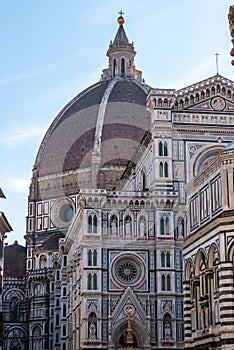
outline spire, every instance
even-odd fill
[[[111,47],[114,48],[114,47],[117,48],[117,47],[126,48],[131,47],[128,45],[130,45],[126,34],[124,29],[123,25],[125,22],[124,18],[121,16],[124,14],[121,10],[119,13],[120,15],[117,20],[117,21],[119,24],[119,28],[116,35],[113,43]],[[132,46],[132,47],[134,51],[133,43]]]
[[[129,42],[124,27],[125,20],[122,15],[124,14],[121,10],[119,13],[120,15],[117,20],[119,27],[113,42],[111,41],[107,52],[107,56],[109,59],[109,67],[103,70],[102,80],[107,80],[111,79],[115,77],[126,78],[134,78],[141,81],[143,79],[141,78],[142,74],[141,71],[136,70],[134,63],[134,58],[136,54],[134,48],[134,44]]]

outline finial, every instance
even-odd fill
[[[120,15],[117,20],[120,26],[122,26],[123,25],[125,21],[122,15],[124,14],[122,10],[119,11],[121,12],[117,13]]]
[[[220,54],[216,52],[214,55],[216,56],[216,71],[217,73],[215,74],[219,75],[219,67],[218,62],[219,64],[218,59],[218,57]]]

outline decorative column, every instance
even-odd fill
[[[185,342],[190,342],[191,340],[192,335],[191,316],[191,296],[190,285],[190,281],[184,281],[183,285],[184,295],[184,330]]]
[[[126,343],[125,343],[127,346],[127,350],[133,350],[133,346],[134,344],[132,330],[131,325],[131,321],[133,321],[133,320],[132,316],[131,318],[132,310],[130,306],[127,312],[127,317],[126,319],[128,323],[127,330]]]

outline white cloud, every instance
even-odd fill
[[[46,128],[47,127],[35,127],[35,126],[30,128],[19,130],[15,132],[8,133],[8,135],[2,138],[0,138],[0,143],[6,144],[8,146],[13,147],[17,147],[22,144],[27,142],[33,139],[41,137],[45,134]]]

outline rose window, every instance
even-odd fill
[[[120,263],[117,268],[117,272],[119,279],[125,282],[133,282],[137,277],[137,268],[136,264],[133,261],[127,260]]]
[[[118,256],[114,261],[112,265],[112,274],[114,279],[118,284],[125,285],[136,285],[142,281],[145,276],[145,265],[141,258],[135,255],[136,254],[130,254],[129,252],[129,254]]]

